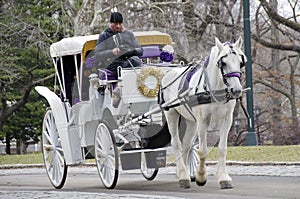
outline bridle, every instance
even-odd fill
[[[228,56],[229,54],[233,54],[237,55],[238,54],[233,48],[232,44],[228,42],[224,44],[227,45],[229,45],[230,49],[229,53],[228,53],[220,58],[219,59],[217,63],[218,68],[221,70],[222,78],[223,76],[223,81],[226,86],[229,86],[229,84],[227,80],[230,78],[235,77],[239,78],[240,82],[241,80],[241,74],[242,74],[241,70],[228,72],[229,73],[225,73],[224,69],[225,63],[223,62],[223,58]],[[240,64],[240,69],[245,66],[245,60],[244,55],[240,54],[242,60]]]

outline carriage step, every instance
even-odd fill
[[[141,167],[142,156],[142,152],[144,153],[146,162],[147,168],[153,168],[157,169],[166,166],[166,148],[162,148],[158,149],[139,149],[126,151],[122,151],[120,154],[122,169],[125,170],[140,169]]]

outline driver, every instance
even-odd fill
[[[137,67],[143,64],[139,58],[143,53],[143,49],[142,49],[133,33],[125,28],[123,24],[123,17],[121,13],[117,12],[112,12],[110,18],[110,23],[106,29],[100,34],[98,40],[96,44],[95,52],[95,56],[98,62],[99,62],[98,66],[102,68],[106,68],[113,72],[113,76],[117,77],[117,67],[120,66],[124,68],[132,67],[129,62],[131,62],[133,66]]]

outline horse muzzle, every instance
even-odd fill
[[[233,97],[235,99],[241,97],[242,93],[243,89],[242,91],[242,87],[241,89],[237,88],[239,89],[235,88],[230,88],[229,93],[232,99]]]

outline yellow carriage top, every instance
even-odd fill
[[[78,36],[67,38],[65,38],[60,41],[55,43],[50,46],[50,53],[51,57],[60,57],[70,55],[81,54],[82,56],[82,60],[83,62],[86,54],[86,53],[94,49],[95,49],[96,43],[99,36],[100,35],[91,35],[87,36]],[[136,37],[138,41],[141,46],[156,45],[170,45],[172,44],[172,40],[169,34],[157,31],[141,31],[137,32],[133,32]]]

